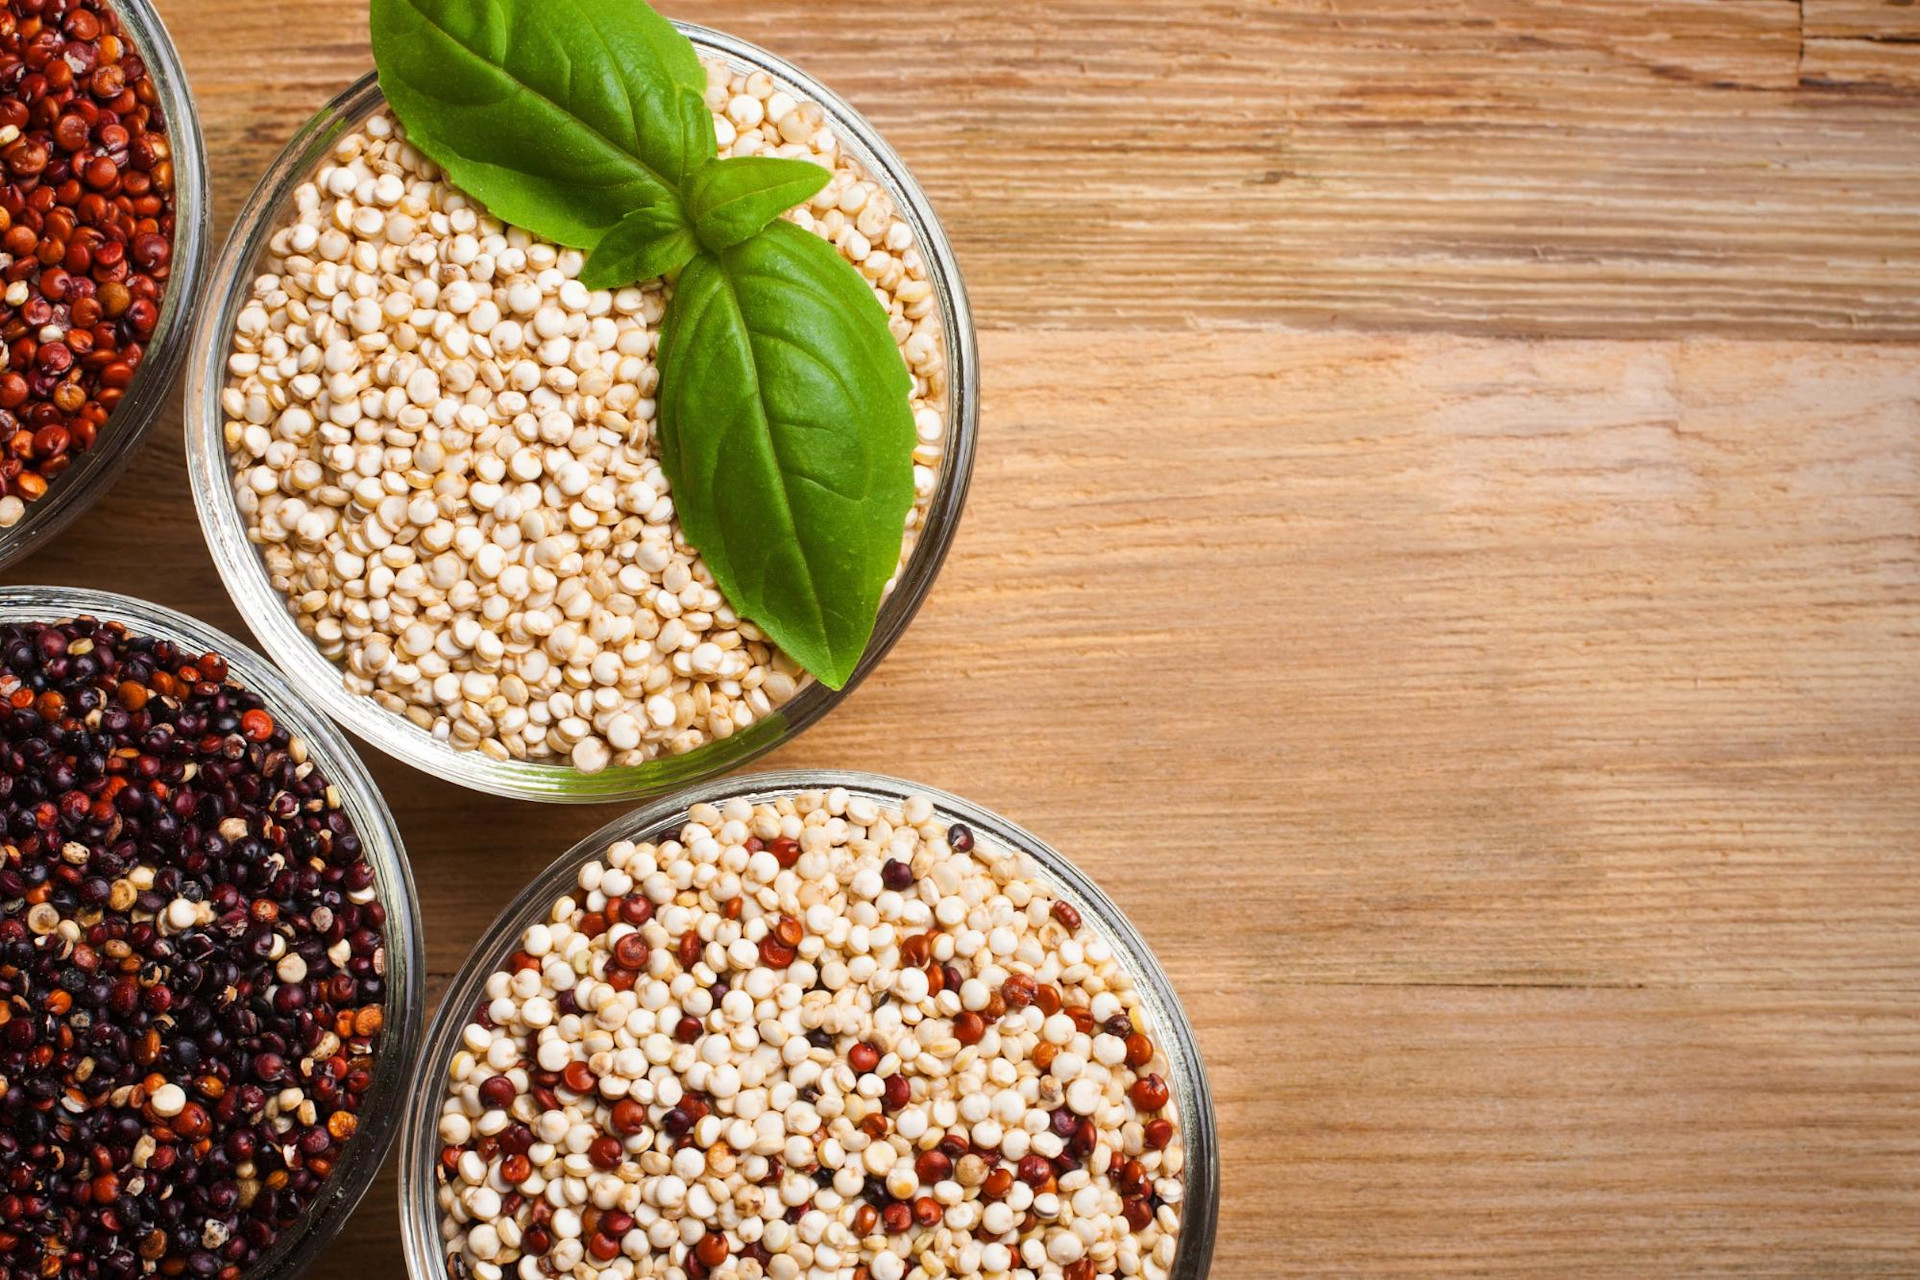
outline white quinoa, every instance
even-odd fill
[[[1139,1091],[1161,1089],[1168,1070],[1132,984],[1108,945],[1013,852],[987,846],[917,796],[894,808],[838,790],[693,808],[674,839],[612,845],[523,937],[508,965],[494,974],[445,1074],[438,1201],[451,1274],[485,1280],[612,1276],[918,1280],[945,1275],[1050,1280],[1169,1275],[1180,1229],[1184,1146],[1172,1102],[1142,1109]]]
[[[343,672],[343,684],[459,749],[594,771],[682,753],[739,731],[790,699],[808,677],[728,605],[681,531],[657,454],[654,351],[668,293],[663,282],[591,292],[576,280],[584,256],[494,220],[406,141],[400,125],[382,113],[342,138],[269,241],[268,261],[237,318],[221,405],[236,500],[272,581],[300,627]],[[762,72],[744,76],[709,62],[709,93],[721,154],[807,158],[833,170],[828,187],[788,217],[832,241],[876,288],[913,379],[915,497],[901,557],[910,555],[943,459],[946,384],[937,301],[911,230],[887,195],[841,149],[816,103],[795,101]]]

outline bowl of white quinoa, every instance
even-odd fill
[[[450,985],[426,1039],[401,1129],[400,1213],[412,1280],[532,1280],[546,1276],[903,1280],[944,1275],[1039,1280],[1201,1280],[1211,1263],[1219,1166],[1211,1097],[1193,1032],[1162,970],[1123,913],[1067,860],[1027,832],[958,797],[874,774],[769,773],[705,785],[627,814],[586,838],[535,879],[490,927]]]
[[[832,241],[877,290],[913,381],[915,495],[896,572],[861,663],[841,691],[819,684],[732,609],[681,532],[655,444],[653,351],[667,296],[663,281],[590,292],[575,279],[584,256],[493,219],[408,143],[371,73],[312,118],[261,179],[226,246],[189,360],[185,431],[189,470],[204,534],[229,593],[263,646],[306,697],[371,744],[428,773],[490,794],[591,803],[658,795],[731,769],[789,739],[832,709],[889,652],[933,583],[965,503],[977,422],[977,359],[971,317],[953,253],[919,186],[878,132],[831,92],[777,57],[718,32],[679,23],[706,63],[720,155],[771,154],[818,160],[835,175],[818,197],[786,216]]]

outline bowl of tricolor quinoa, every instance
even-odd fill
[[[967,299],[948,242],[916,182],[876,131],[822,85],[763,49],[682,23],[704,62],[720,154],[806,158],[832,169],[829,185],[787,217],[831,241],[879,295],[912,382],[914,494],[898,566],[857,669],[839,691],[819,683],[732,608],[679,528],[655,433],[656,344],[667,295],[660,279],[617,290],[587,290],[577,279],[583,255],[494,220],[411,146],[371,74],[321,111],[275,161],[239,218],[195,339],[186,399],[188,464],[204,531],[226,587],[263,646],[307,697],[368,742],[433,775],[492,794],[577,803],[648,797],[719,774],[777,746],[831,710],[887,654],[933,583],[964,505],[977,421],[977,360]]]
[[[1033,836],[960,798],[872,774],[771,773],[706,785],[626,815],[583,840],[531,883],[489,929],[452,982],[428,1034],[401,1134],[400,1206],[407,1265],[414,1280],[535,1280],[538,1276],[837,1277],[883,1280],[936,1275],[1199,1280],[1210,1264],[1219,1179],[1207,1078],[1189,1024],[1153,955],[1119,910],[1071,864]]]
[[[165,607],[115,593],[49,586],[0,587],[0,829],[8,832],[0,872],[0,1022],[10,1029],[0,1047],[0,1150],[9,1178],[0,1225],[0,1276],[88,1280],[158,1275],[250,1280],[298,1275],[334,1240],[377,1176],[394,1142],[426,1008],[418,901],[399,830],[368,770],[337,728],[296,695],[272,665],[226,634]]]

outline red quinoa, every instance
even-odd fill
[[[128,386],[154,332],[173,256],[174,172],[156,85],[113,10],[98,0],[7,0],[0,4],[0,338],[6,348],[0,373],[0,526],[14,523],[78,455],[93,447]]]

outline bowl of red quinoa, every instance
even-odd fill
[[[624,815],[579,843],[532,882],[489,928],[451,984],[427,1035],[401,1131],[400,1213],[412,1280],[527,1280],[546,1275],[770,1277],[980,1275],[1076,1280],[1115,1275],[1198,1280],[1209,1271],[1217,1203],[1217,1150],[1210,1090],[1192,1030],[1154,955],[1117,907],[1065,858],[1022,829],[956,796],[871,774],[796,771],[711,783]]]
[[[220,632],[163,607],[115,594],[50,587],[0,587],[0,1192],[0,1278],[57,1275],[77,1280],[173,1275],[227,1279],[297,1275],[336,1233],[374,1178],[390,1146],[423,1015],[423,958],[416,900],[398,831],[375,785],[337,728],[304,705],[269,663]]]
[[[12,563],[51,539],[99,498],[138,454],[140,443],[166,406],[189,341],[190,315],[210,251],[210,203],[200,124],[180,60],[154,7],[145,0],[58,0],[47,4],[0,2],[0,343],[0,565]]]
[[[887,655],[929,590],[956,529],[970,474],[977,415],[977,357],[967,300],[950,247],[921,189],[877,131],[825,87],[771,54],[722,34],[682,24],[709,68],[709,98],[722,153],[809,156],[835,173],[820,195],[788,216],[832,240],[879,292],[915,386],[915,497],[896,575],[859,668],[838,692],[812,680],[728,605],[679,529],[652,435],[652,343],[666,298],[663,282],[590,293],[574,279],[582,256],[492,220],[407,143],[371,74],[329,105],[294,139],[255,191],[217,268],[219,303],[204,310],[190,363],[186,431],[189,468],[204,531],[225,583],[256,636],[303,693],[366,741],[430,774],[488,793],[569,803],[654,796],[719,774],[776,747],[830,711]]]

